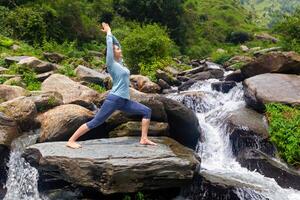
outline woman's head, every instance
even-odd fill
[[[122,54],[122,50],[118,47],[120,46],[114,45],[113,46],[113,51],[115,60],[120,60],[121,59],[123,55]],[[105,58],[107,53],[107,48],[105,48],[104,52]]]

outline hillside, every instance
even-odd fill
[[[294,12],[296,8],[300,6],[300,0],[287,0],[289,1],[283,0],[240,0],[241,4],[251,12],[256,18],[256,22],[261,25],[271,27],[280,17],[281,16],[285,14],[290,14]]]

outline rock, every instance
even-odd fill
[[[266,41],[270,41],[274,43],[277,43],[278,42],[278,38],[277,40],[276,38],[272,36],[267,33],[263,33],[259,34],[255,34],[254,37],[259,40]]]
[[[63,98],[61,94],[57,92],[53,91],[46,92],[38,91],[33,91],[27,98],[31,99],[35,104],[38,112],[42,112],[54,107],[58,106],[63,104]]]
[[[189,185],[184,186],[181,191],[181,195],[182,199],[177,199],[180,200],[188,199],[195,200],[240,200],[239,196],[236,194],[236,190],[235,187],[217,183],[211,182],[204,177],[198,174],[196,174],[193,179],[192,183]]]
[[[246,103],[251,107],[260,112],[263,112],[265,108],[264,104],[272,102],[276,103],[280,103],[292,105],[300,105],[300,76],[296,75],[276,74],[267,73],[265,74],[261,74],[247,79],[243,81],[244,89],[244,94]]]
[[[253,52],[257,51],[261,49],[261,47],[252,47],[254,48],[250,48],[249,51],[249,52]]]
[[[178,75],[183,76],[189,75],[191,74],[195,74],[201,72],[203,72],[206,68],[208,66],[204,65],[201,65],[201,66],[191,69],[180,72]]]
[[[75,70],[76,75],[80,80],[85,81],[91,83],[100,84],[107,88],[109,80],[110,79],[108,74],[103,74],[82,65],[79,65]]]
[[[256,51],[253,53],[255,57],[271,52],[278,51],[282,49],[281,47],[272,47],[270,48],[264,49]]]
[[[178,86],[182,83],[181,82],[167,73],[166,72],[159,69],[156,72],[156,77],[159,79],[161,79],[165,81],[170,85],[174,85]]]
[[[177,79],[180,81],[185,82],[191,79],[185,76],[177,76]]]
[[[229,116],[226,120],[227,127],[227,131],[230,135],[230,140],[232,144],[232,150],[234,155],[237,156],[243,151],[249,149],[258,149],[268,154],[269,155],[274,156],[276,151],[274,146],[269,140],[269,135],[266,124],[264,121],[264,116],[256,112],[251,109],[245,108],[240,108],[240,109],[232,111]]]
[[[237,70],[227,75],[224,79],[226,81],[231,81],[240,82],[244,80],[245,79],[242,74],[240,69]]]
[[[93,118],[93,113],[89,110],[85,108],[78,105],[71,104],[64,105],[58,106],[53,109],[47,111],[41,115],[38,119],[40,121],[41,125],[40,135],[39,142],[55,141],[64,140],[68,140],[75,131],[83,124]]]
[[[201,133],[198,120],[194,112],[182,104],[176,101],[157,94],[148,94],[140,92],[130,87],[130,94],[131,100],[139,102],[149,107],[152,111],[151,120],[159,122],[168,122],[170,129],[169,128],[170,137],[176,140],[180,143],[190,148],[195,149],[199,139]],[[108,131],[110,131],[117,126],[128,121],[128,118],[133,119],[136,121],[140,121],[142,116],[138,115],[126,114],[122,112],[116,115],[112,115],[106,122],[109,129]],[[125,115],[124,117],[120,117],[120,115]]]
[[[249,51],[249,48],[245,45],[241,45],[240,48],[243,52],[245,52]]]
[[[128,122],[119,126],[109,133],[109,136],[112,137],[133,136],[141,136],[141,122],[129,121],[131,122]],[[167,136],[169,135],[168,128],[168,123],[161,122],[157,122],[151,121],[149,126],[148,135],[151,136]]]
[[[36,125],[35,120],[34,120],[37,113],[36,107],[33,101],[30,100],[23,96],[16,98],[13,99],[0,104],[0,110],[10,117],[17,121],[18,124],[23,131],[29,130],[35,127],[36,127]]]
[[[61,54],[57,53],[53,52],[55,53],[48,52],[44,52],[43,55],[49,62],[58,63],[59,63],[65,59],[65,56]]]
[[[212,89],[220,92],[227,93],[231,90],[229,89],[231,89],[236,86],[236,83],[233,81],[225,81],[221,82],[216,82],[211,84]]]
[[[96,189],[104,194],[135,192],[143,190],[153,190],[161,188],[166,188],[179,187],[190,183],[195,171],[200,163],[198,156],[191,150],[182,146],[175,141],[167,137],[149,138],[158,143],[157,147],[151,147],[139,144],[139,137],[119,137],[117,138],[101,139],[78,142],[84,147],[76,150],[65,147],[65,142],[56,142],[35,144],[26,148],[23,156],[30,164],[38,169],[40,174],[46,173],[54,177],[58,177],[64,180],[78,185]]]
[[[92,109],[94,104],[98,105],[101,96],[97,91],[93,90],[86,86],[80,84],[72,80],[66,76],[59,74],[53,74],[43,82],[41,87],[42,91],[46,92],[49,91],[56,91],[62,95],[64,104],[70,104],[72,103],[80,105],[87,108]]]
[[[11,47],[12,50],[15,51],[19,50],[21,47],[19,45],[13,44]]]
[[[11,142],[20,135],[20,131],[16,121],[13,119],[5,115],[4,113],[0,112],[0,145],[5,147],[10,148]],[[1,156],[1,151],[0,154]]]
[[[221,54],[226,52],[226,50],[219,48],[215,51],[218,53],[222,53]]]
[[[206,107],[207,103],[202,99],[205,97],[205,93],[197,91],[182,91],[184,92],[180,92],[179,97],[181,98],[177,99],[180,103],[181,103],[195,112],[199,112],[208,111],[207,106]]]
[[[21,59],[18,63],[18,64],[27,66],[35,71],[35,72],[40,73],[48,72],[56,69],[56,65],[55,65],[51,63],[40,60],[34,57],[27,57],[29,58]]]
[[[169,66],[168,66],[164,68],[165,71],[173,75],[174,76],[176,76],[179,72],[176,68]]]
[[[102,52],[98,51],[89,50],[88,53],[90,56],[103,57],[104,55]]]
[[[260,56],[253,61],[247,64],[241,69],[242,73],[246,78],[265,73],[279,73],[296,74],[300,74],[300,55],[294,52],[272,52],[267,54]]]
[[[49,77],[54,74],[54,71],[48,71],[50,72],[40,73],[42,74],[37,74],[36,78],[40,81],[42,82],[43,81]]]
[[[197,82],[196,80],[192,79],[191,79],[187,81],[180,86],[178,88],[179,91],[183,91],[186,90],[193,85],[193,84]]]
[[[148,77],[140,75],[130,75],[130,80],[131,84],[136,90],[147,93],[158,93],[161,89],[159,85],[151,81]]]
[[[178,90],[176,89],[169,88],[171,89],[164,89],[162,90],[162,94],[166,94],[178,92]]]
[[[162,88],[160,89],[170,89],[171,88],[169,84],[163,80],[161,79],[159,79],[158,81],[158,85]]]
[[[0,66],[0,74],[2,74],[8,71],[8,69]]]
[[[253,61],[253,58],[252,58],[248,56],[234,56],[224,63],[225,68],[226,68],[235,64],[240,63],[247,63]]]
[[[299,190],[300,188],[300,173],[297,171],[293,169],[287,167],[286,165],[279,162],[268,155],[263,153],[260,151],[251,149],[246,151],[242,152],[237,159],[241,164],[242,166],[247,168],[250,170],[254,171],[254,170],[260,173],[265,176],[270,177],[275,179],[278,184],[282,187],[287,188],[293,188]]]
[[[16,63],[24,59],[29,58],[29,56],[10,56],[12,57],[8,57],[4,58],[4,61],[9,65],[13,63]]]
[[[11,78],[7,80],[2,84],[7,85],[13,85],[23,87],[23,88],[26,87],[26,84],[25,84],[20,76],[15,76],[17,77]]]
[[[224,71],[220,69],[210,69],[207,71],[201,72],[191,75],[189,78],[193,79],[197,81],[201,80],[205,80],[213,78],[216,79],[222,78],[224,74]]]
[[[28,95],[30,93],[24,89],[23,88],[18,86],[14,86],[4,85],[0,84],[0,103],[3,102],[14,99],[15,98],[22,96]]]

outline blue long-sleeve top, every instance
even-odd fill
[[[121,50],[121,46],[118,40],[110,33],[109,32],[106,36],[107,51],[106,58],[106,63],[108,70],[108,71],[111,76],[113,80],[113,85],[111,90],[110,93],[128,99],[130,99],[129,87],[130,83],[129,79],[130,73],[129,69],[127,67],[123,66],[123,60],[116,61],[114,58],[113,45],[114,44],[118,46]]]

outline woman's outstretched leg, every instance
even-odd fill
[[[122,111],[133,114],[138,114],[143,115],[142,122],[142,132],[140,142],[142,144],[156,145],[157,144],[148,139],[148,132],[150,121],[151,116],[151,112],[152,112],[150,108],[138,102],[130,100],[128,100],[123,107],[120,108]]]
[[[73,148],[81,148],[81,145],[75,142],[79,137],[89,131],[89,129],[87,125],[86,126],[86,122],[85,124],[81,125],[69,139],[66,145],[67,146]]]
[[[116,110],[121,106],[113,97],[109,96],[108,96],[95,116],[92,120],[80,126],[70,138],[67,143],[66,146],[72,148],[79,148],[82,146],[81,145],[75,142],[78,138],[90,130],[100,125]]]

